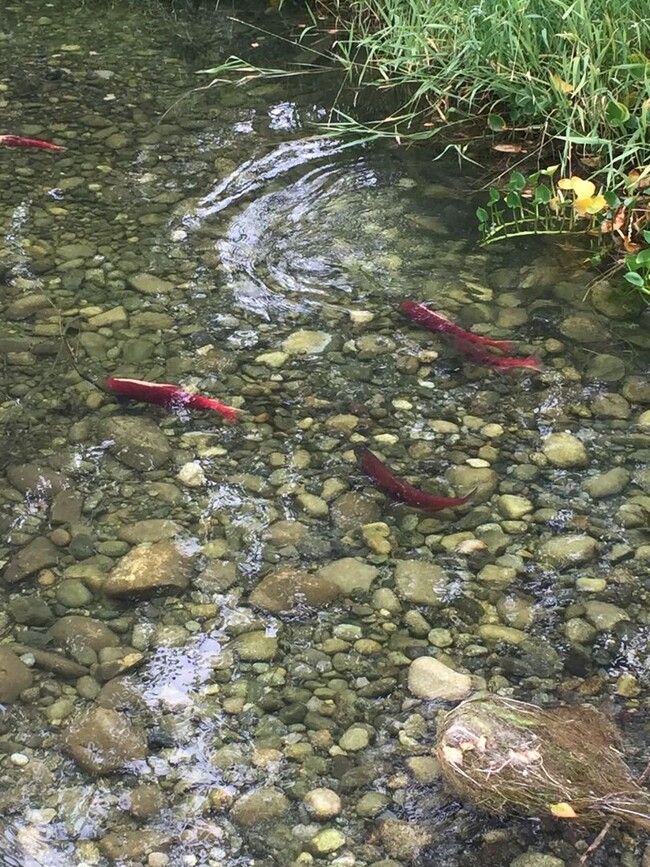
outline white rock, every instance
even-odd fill
[[[454,701],[466,698],[472,690],[472,681],[470,676],[455,671],[433,657],[422,656],[411,662],[408,673],[408,688],[413,695],[421,698]]]
[[[180,470],[176,478],[184,485],[188,487],[200,487],[206,484],[207,480],[203,469],[201,465],[198,461],[193,461],[185,464]]]

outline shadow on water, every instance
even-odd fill
[[[4,149],[0,154],[0,301],[1,542],[0,655],[0,863],[7,866],[128,864],[243,867],[299,865],[514,865],[529,848],[574,866],[590,835],[575,825],[479,815],[446,792],[432,750],[440,702],[436,683],[409,685],[410,664],[425,655],[473,675],[475,686],[543,704],[589,702],[603,707],[621,723],[630,764],[642,767],[647,734],[650,451],[647,324],[640,313],[618,320],[610,285],[586,289],[593,277],[574,248],[534,240],[480,249],[474,222],[476,171],[416,149],[352,148],[314,134],[331,98],[311,81],[260,82],[185,96],[196,81],[195,69],[253,49],[280,63],[287,51],[211,3],[65,5],[30,0],[3,10],[0,31],[0,100],[7,132],[51,138],[68,146],[60,155]],[[518,341],[516,353],[539,352],[545,371],[499,375],[480,366],[397,312],[403,299],[427,301],[476,333]],[[213,414],[173,413],[142,404],[121,405],[94,384],[108,375],[182,384],[243,408],[240,422],[228,426]],[[351,446],[363,440],[408,481],[443,496],[478,488],[474,501],[456,512],[422,513],[388,501],[357,468]],[[592,861],[595,866],[638,863],[639,841],[614,831]],[[260,3],[249,14],[265,30],[282,26]]]

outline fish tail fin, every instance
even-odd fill
[[[213,410],[219,413],[229,421],[234,421],[239,415],[241,411],[237,408],[226,405],[215,399],[201,396],[194,396],[188,405],[192,407],[200,409]]]

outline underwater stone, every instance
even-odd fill
[[[176,543],[164,541],[156,543],[144,543],[137,546],[121,559],[105,581],[103,589],[107,596],[120,598],[125,597],[145,598],[155,593],[175,593],[186,589],[189,585],[192,569],[193,555]]]
[[[5,568],[3,574],[4,581],[8,584],[18,583],[38,571],[57,563],[60,555],[58,550],[47,537],[37,537],[13,556]]]
[[[631,408],[629,403],[623,396],[616,393],[605,393],[598,396],[592,401],[591,406],[592,412],[599,417],[621,419],[626,419],[630,417],[631,413]]]
[[[342,805],[341,799],[337,793],[331,789],[320,787],[311,790],[305,795],[303,801],[309,813],[315,818],[321,820],[326,820],[335,817],[341,813]]]
[[[585,604],[585,615],[588,621],[600,632],[610,632],[618,622],[630,620],[630,617],[626,611],[612,604],[598,601],[590,601]]]
[[[449,578],[440,566],[426,561],[406,560],[396,561],[395,574],[396,589],[399,597],[408,601],[420,604],[433,605],[439,605],[443,602]]]
[[[10,704],[16,701],[20,693],[32,685],[33,677],[31,670],[13,651],[6,647],[0,647],[0,703]]]
[[[319,354],[323,352],[332,340],[332,336],[326,332],[318,331],[313,331],[301,329],[288,336],[281,344],[282,350],[288,355]]]
[[[621,466],[587,480],[583,486],[585,491],[594,499],[602,498],[621,493],[630,481],[630,473]]]
[[[306,605],[312,607],[322,607],[333,601],[339,594],[339,587],[332,581],[327,579],[321,575],[292,569],[280,569],[266,576],[251,593],[249,599],[252,604],[262,609],[275,613],[288,612],[301,605]]]
[[[589,465],[589,458],[585,447],[581,441],[570,433],[563,432],[547,435],[542,444],[542,451],[552,465],[560,468],[585,467]]]
[[[100,436],[102,440],[112,441],[110,450],[120,462],[136,470],[149,470],[156,469],[167,463],[171,456],[171,449],[167,438],[152,420],[144,417],[124,417],[116,416],[104,420],[100,427]]]
[[[377,568],[356,558],[346,557],[332,562],[318,570],[318,575],[337,585],[342,593],[347,595],[355,589],[369,590],[378,573]]]
[[[155,275],[144,273],[139,273],[128,278],[128,283],[133,289],[146,295],[168,294],[174,290],[174,284]]]
[[[538,554],[540,560],[560,570],[566,568],[587,563],[597,555],[599,546],[596,540],[587,535],[575,534],[551,539],[539,545]]]
[[[105,624],[98,620],[80,615],[66,615],[58,620],[48,631],[48,638],[52,640],[54,644],[62,647],[69,651],[86,647],[98,652],[106,647],[117,647],[120,643],[119,637]]]
[[[236,801],[231,810],[231,817],[235,823],[244,827],[253,827],[266,821],[281,818],[290,810],[290,802],[283,792],[278,789],[269,787],[261,787],[244,795]]]
[[[104,774],[122,769],[133,762],[144,759],[147,754],[147,744],[144,732],[129,722],[126,717],[114,710],[100,707],[96,707],[80,713],[73,719],[63,738],[64,747],[81,767],[93,774]]]
[[[453,670],[435,658],[423,656],[413,661],[408,669],[408,687],[411,693],[419,698],[455,701],[466,698],[472,690],[472,681],[470,676]]]

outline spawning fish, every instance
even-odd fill
[[[403,301],[400,306],[401,310],[411,319],[421,324],[429,330],[435,332],[448,334],[469,342],[494,347],[506,352],[511,351],[515,345],[510,341],[487,338],[461,328],[449,319],[431,310],[422,304],[410,301]]]
[[[29,147],[54,151],[60,151],[65,150],[65,147],[43,140],[36,138],[30,138],[13,135],[0,135],[0,145],[11,147]]]
[[[502,356],[481,348],[457,337],[453,339],[454,347],[470,357],[475,363],[487,366],[497,371],[502,372],[517,368],[523,368],[538,371],[543,370],[543,366],[540,360],[534,355],[524,357]]]
[[[362,470],[375,481],[378,488],[390,496],[410,506],[420,508],[426,511],[437,511],[462,505],[474,495],[475,489],[463,497],[440,497],[425,492],[396,477],[385,464],[378,459],[368,448],[362,445],[356,445],[354,450]]]
[[[114,377],[110,377],[104,380],[104,385],[106,389],[117,396],[154,404],[168,408],[183,407],[199,410],[212,410],[218,412],[230,421],[236,419],[239,414],[240,410],[226,405],[214,399],[189,392],[178,385],[170,384],[153,383],[139,380]]]

